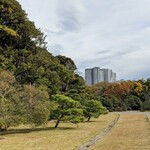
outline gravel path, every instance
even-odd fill
[[[86,150],[96,142],[108,134],[109,132],[117,122],[120,116],[120,114],[118,114],[119,115],[115,118],[117,119],[115,119],[110,123],[112,124],[109,124],[107,128],[101,133],[87,142],[80,146],[77,150]]]
[[[143,112],[137,111],[126,111],[124,112],[115,112],[113,113],[122,114],[142,114],[147,116],[149,120],[150,123],[150,111]]]
[[[122,114],[141,114],[150,115],[150,111],[140,112],[142,111],[124,111],[120,112],[114,112],[112,113],[116,113],[119,114],[117,113]]]
[[[87,142],[80,146],[77,150],[86,150],[96,142],[108,134],[113,127],[117,122],[121,114],[142,114],[147,116],[149,120],[150,123],[150,111],[148,112],[133,111],[126,111],[124,112],[112,112],[119,115],[118,116],[115,120],[112,121],[112,122],[103,132],[98,135]]]

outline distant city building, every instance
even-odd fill
[[[125,80],[124,79],[120,79],[119,82],[124,82]]]
[[[90,69],[85,69],[85,76],[86,84],[89,85],[93,85],[100,82],[116,82],[116,72],[115,74],[112,70],[108,69],[100,69],[99,67],[95,67]]]
[[[103,82],[104,80],[104,72],[101,68],[100,71],[100,78],[99,82]]]
[[[116,73],[113,72],[112,77],[112,82],[116,82]]]
[[[95,84],[99,82],[100,80],[100,68],[98,67],[96,67],[92,69],[92,77],[93,81],[92,79],[92,84]]]
[[[89,85],[93,85],[93,81],[92,77],[93,77],[92,73],[92,69],[86,69],[85,72],[85,76],[86,84]]]

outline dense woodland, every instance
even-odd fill
[[[89,121],[91,117],[98,117],[102,114],[107,113],[107,110],[112,111],[137,110],[150,110],[150,79],[146,80],[118,82],[119,83],[102,83],[92,86],[86,86],[83,77],[74,72],[77,68],[73,60],[65,56],[60,55],[55,57],[49,52],[46,46],[45,37],[41,30],[36,28],[33,22],[28,19],[27,15],[16,0],[0,0],[0,131],[6,131],[9,127],[21,124],[30,124],[34,126],[42,125],[55,118],[56,122],[55,128],[57,127],[61,121],[71,122],[76,124],[80,122]]]
[[[107,83],[105,82],[99,83],[91,87],[86,87],[86,93],[92,93],[92,96],[93,94],[95,98],[100,99],[101,103],[110,111],[118,111],[137,110],[143,111],[146,110],[150,110],[150,79],[147,79],[146,81],[142,79],[143,80],[133,81],[128,81],[112,83]]]

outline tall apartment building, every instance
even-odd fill
[[[95,84],[99,82],[100,76],[100,68],[98,67],[96,67],[92,69],[92,76],[93,82],[91,83]]]
[[[112,75],[112,82],[116,82],[116,73],[113,72]]]
[[[93,77],[92,73],[92,69],[85,69],[85,76],[86,84],[89,85],[93,85],[93,81],[92,77]]]
[[[104,72],[101,68],[100,71],[100,77],[99,82],[103,82],[104,80]]]
[[[112,70],[108,69],[100,69],[99,67],[95,67],[90,69],[85,69],[85,76],[86,84],[89,85],[93,85],[100,82],[116,82],[116,72],[115,74]]]

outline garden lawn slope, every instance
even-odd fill
[[[146,115],[140,114],[124,114],[122,113],[119,120],[117,124],[111,132],[105,137],[90,148],[90,150],[150,150],[150,127],[148,119]]]
[[[45,128],[41,128],[31,129],[27,127],[23,126],[18,128],[14,131],[14,129],[12,129],[8,130],[8,134],[0,135],[0,150],[29,150],[75,150],[81,145],[87,141],[103,131],[117,116],[118,115],[110,113],[106,115],[102,115],[97,119],[91,119],[91,122],[81,123],[80,123],[78,129],[76,125],[69,123],[60,123],[60,127],[58,129],[54,129],[54,123],[50,122],[48,126]]]

